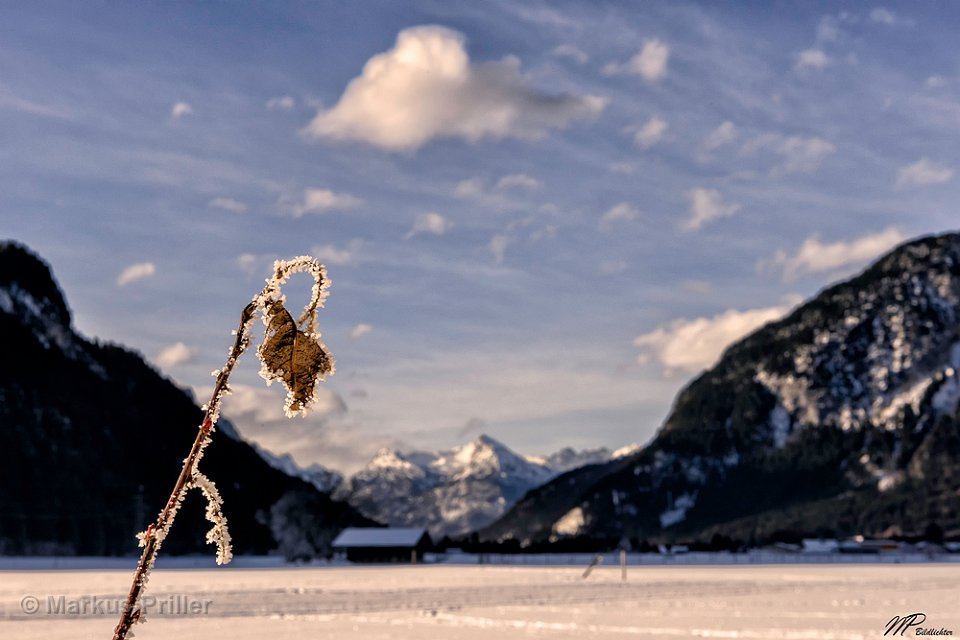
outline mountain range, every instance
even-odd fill
[[[146,528],[166,501],[203,416],[191,397],[133,352],[119,346],[85,339],[74,330],[68,305],[47,264],[21,244],[0,241],[0,333],[3,349],[0,373],[0,554],[117,555],[136,552],[135,533]],[[280,549],[289,556],[324,553],[330,540],[343,526],[375,524],[345,503],[337,501],[315,483],[284,471],[239,437],[228,421],[222,420],[200,469],[219,486],[236,553],[265,553]],[[203,498],[189,495],[163,548],[168,553],[194,553],[206,550]]]
[[[529,543],[575,537],[626,537],[667,541],[719,535],[748,542],[806,535],[908,536],[934,530],[960,536],[960,234],[953,233],[917,239],[895,248],[856,277],[827,288],[782,319],[765,326],[727,348],[717,363],[681,389],[663,426],[649,444],[630,456],[570,471],[529,492],[500,519],[480,532],[481,540]]]
[[[715,364],[681,389],[664,424],[648,444],[619,450],[563,451],[546,457],[521,456],[488,435],[451,450],[437,452],[381,450],[365,468],[347,479],[321,467],[299,468],[288,455],[277,456],[244,441],[224,419],[201,469],[220,486],[237,553],[282,552],[292,558],[325,553],[334,534],[346,525],[426,526],[435,537],[476,535],[480,541],[532,544],[559,540],[632,538],[666,542],[717,537],[752,542],[812,535],[915,536],[931,530],[960,535],[960,233],[919,238],[894,249],[857,276],[827,288],[780,319],[729,346]],[[135,353],[121,347],[84,338],[73,329],[69,308],[46,263],[20,244],[0,242],[0,330],[4,348],[0,376],[0,554],[122,554],[135,552],[134,532],[144,529],[165,501],[203,414],[190,397]],[[190,497],[164,548],[182,554],[204,550],[203,500]]]
[[[437,452],[416,451],[404,453],[389,449],[381,449],[367,466],[342,483],[333,495],[347,501],[367,517],[392,525],[427,527],[435,538],[460,536],[491,524],[525,494],[563,472],[583,465],[609,461],[617,453],[604,448],[581,451],[565,448],[549,456],[522,456],[488,435],[482,435],[470,443],[450,450]]]

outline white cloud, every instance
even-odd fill
[[[924,83],[926,88],[933,89],[941,88],[947,85],[946,79],[941,76],[937,75],[932,75],[927,78]]]
[[[274,97],[269,99],[266,103],[266,108],[269,110],[283,110],[288,111],[293,109],[296,105],[295,98],[289,95]]]
[[[131,283],[154,275],[156,270],[154,264],[150,262],[143,262],[130,265],[121,272],[116,281],[117,286],[121,287]]]
[[[689,217],[682,225],[683,229],[690,231],[695,231],[701,228],[704,223],[714,219],[731,216],[740,209],[740,204],[725,203],[718,190],[698,187],[687,192],[690,200]]]
[[[769,265],[782,269],[784,281],[789,282],[803,275],[848,270],[866,263],[905,241],[906,237],[893,227],[879,232],[865,235],[847,242],[841,241],[826,244],[821,242],[818,235],[809,236],[792,256],[783,251],[778,251],[771,260],[762,262],[761,267]]]
[[[575,46],[568,44],[563,44],[554,48],[551,52],[552,55],[559,58],[567,58],[581,65],[585,64],[589,61],[589,57],[587,53]]]
[[[426,212],[418,215],[415,220],[413,227],[404,237],[408,239],[420,233],[426,233],[438,236],[443,235],[452,228],[453,224],[442,215],[436,212]]]
[[[773,307],[741,311],[731,309],[710,318],[679,319],[661,326],[650,332],[639,336],[634,341],[634,345],[642,350],[637,360],[643,365],[653,357],[663,368],[667,376],[675,372],[695,373],[714,364],[727,346],[767,323],[783,317],[790,309],[791,304]]]
[[[306,188],[303,193],[302,201],[290,210],[294,217],[299,217],[308,213],[322,213],[327,211],[338,210],[343,211],[357,208],[364,203],[361,199],[348,194],[334,192],[330,190],[318,188]]]
[[[488,245],[489,250],[493,253],[495,262],[495,264],[499,265],[503,263],[507,246],[509,244],[509,240],[504,234],[497,234],[492,237]]]
[[[548,95],[536,91],[521,73],[519,62],[514,56],[496,62],[474,63],[469,58],[462,33],[438,26],[419,26],[400,31],[393,49],[374,56],[365,65],[361,75],[351,81],[334,107],[319,112],[303,131],[310,137],[360,141],[392,151],[413,151],[436,138],[459,138],[472,142],[485,138],[501,139],[506,137],[535,138],[544,136],[549,129],[565,127],[575,120],[595,117],[607,103],[603,98],[568,94]]]
[[[519,189],[534,190],[538,189],[542,186],[542,182],[525,174],[512,174],[506,175],[499,179],[494,188],[498,191],[502,191],[514,189]]]
[[[800,52],[797,56],[795,65],[795,69],[799,70],[808,69],[824,69],[829,63],[829,59],[826,53],[820,49],[812,48]]]
[[[783,162],[771,168],[770,175],[779,175],[795,173],[811,173],[817,170],[823,159],[836,151],[835,145],[828,141],[818,137],[804,137],[796,136],[786,137],[772,133],[768,133],[756,137],[746,142],[742,150],[744,154],[752,154],[762,150],[767,150],[781,156]]]
[[[668,128],[668,123],[658,116],[652,116],[647,122],[638,129],[634,135],[634,143],[638,146],[645,150],[650,148],[660,141]]]
[[[236,263],[245,273],[252,274],[256,270],[262,260],[262,257],[251,253],[245,253],[240,255],[236,259]]]
[[[477,198],[483,195],[484,187],[483,180],[478,177],[461,180],[456,186],[454,191],[454,195],[459,198],[468,199]]]
[[[242,213],[246,211],[248,207],[243,203],[230,197],[217,197],[208,202],[208,207],[217,208],[236,213]]]
[[[224,399],[223,415],[235,425],[242,436],[276,454],[291,453],[298,465],[305,466],[316,463],[347,473],[358,470],[370,460],[379,448],[386,447],[396,448],[403,445],[395,438],[374,433],[349,416],[347,407],[342,398],[323,386],[317,390],[318,400],[311,408],[311,413],[303,418],[292,420],[285,418],[283,410],[283,394],[280,389],[231,383],[231,394]],[[194,390],[198,398],[208,399],[213,387],[201,387]]]
[[[171,117],[176,120],[193,113],[191,105],[185,102],[176,102],[171,109]]]
[[[651,39],[646,42],[640,51],[624,63],[609,63],[601,70],[604,75],[630,74],[637,75],[649,82],[655,82],[663,78],[666,74],[670,51],[669,46],[657,39]]]
[[[311,406],[311,410],[304,420],[291,420],[286,418],[283,409],[283,394],[265,387],[231,384],[230,386],[232,393],[224,399],[224,410],[231,420],[239,420],[239,416],[244,416],[257,423],[275,422],[285,426],[291,425],[320,417],[341,415],[347,410],[342,399],[325,387],[317,388],[317,402]],[[207,387],[194,389],[197,397],[208,398],[214,389]]]
[[[707,158],[712,152],[721,147],[734,141],[738,135],[736,127],[731,121],[725,121],[710,133],[703,141],[700,146],[700,158]]]
[[[168,369],[188,362],[192,360],[195,354],[194,350],[190,348],[182,342],[178,342],[163,348],[154,359],[155,364],[162,369]]]
[[[954,176],[954,170],[931,161],[927,157],[922,157],[916,162],[901,168],[898,172],[895,185],[897,189],[908,187],[926,186],[948,182]]]
[[[634,220],[640,215],[640,211],[633,205],[627,202],[621,202],[608,209],[601,217],[599,226],[603,229],[608,229],[618,222],[628,222]]]
[[[348,265],[355,264],[358,252],[363,242],[357,239],[351,241],[345,248],[339,248],[331,244],[318,245],[311,248],[311,254],[320,261],[325,264],[341,265]]]
[[[350,333],[350,338],[357,339],[371,332],[373,328],[370,324],[360,323],[353,327]]]

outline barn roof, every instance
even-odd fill
[[[332,547],[415,547],[421,539],[426,534],[426,530],[422,528],[347,528],[342,531],[332,543]]]

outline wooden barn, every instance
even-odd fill
[[[415,563],[422,560],[425,552],[432,549],[432,542],[426,530],[421,528],[347,528],[341,532],[333,542],[332,546],[335,552],[343,552],[348,560],[352,562],[392,563],[403,562]]]

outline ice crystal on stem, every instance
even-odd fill
[[[210,402],[202,407],[205,414],[196,438],[168,501],[155,523],[136,536],[143,550],[127,600],[114,634],[114,640],[132,639],[131,625],[145,620],[142,598],[159,550],[189,489],[198,487],[207,500],[206,517],[213,525],[206,537],[207,542],[217,545],[217,564],[227,564],[232,558],[231,539],[222,509],[223,501],[214,483],[197,469],[218,420],[223,397],[229,394],[228,379],[239,357],[250,346],[252,325],[258,312],[267,328],[265,338],[257,352],[262,364],[260,373],[269,384],[279,379],[287,389],[285,411],[288,416],[306,413],[310,404],[317,399],[317,383],[334,372],[334,359],[325,346],[318,330],[317,313],[328,294],[329,283],[324,266],[311,256],[300,256],[288,261],[275,261],[273,277],[267,279],[265,288],[244,308],[239,328],[233,333],[236,337],[224,367],[213,372],[217,379]],[[282,286],[292,274],[305,271],[315,278],[311,296],[299,319],[295,321],[285,307]]]

